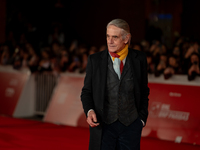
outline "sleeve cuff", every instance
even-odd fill
[[[140,121],[143,123],[143,128],[145,125],[145,124],[143,120]],[[88,110],[88,112],[89,112],[89,111]]]
[[[91,109],[87,112],[87,117],[90,111],[94,111],[95,110]]]

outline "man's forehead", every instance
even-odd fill
[[[119,28],[113,25],[109,25],[111,26],[108,26],[107,30],[107,34],[112,35],[121,35],[121,28]]]

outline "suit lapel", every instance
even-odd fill
[[[105,93],[107,80],[107,76],[108,60],[108,50],[105,50],[101,55],[101,57],[99,65],[100,68],[98,69],[100,69],[99,74],[100,75],[99,78],[100,81],[98,82],[99,84],[99,89],[100,95],[98,95],[102,98],[99,98],[103,101],[100,102],[101,107],[100,105],[100,108],[103,108],[103,104],[105,97]]]
[[[130,61],[130,55],[128,53],[126,60],[123,70],[121,76],[121,81],[123,79],[130,67],[130,63],[131,59]]]

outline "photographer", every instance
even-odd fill
[[[163,54],[161,55],[160,56],[160,57],[158,65],[156,66],[155,73],[155,77],[158,77],[163,73],[167,66],[167,55]]]
[[[172,75],[177,74],[181,74],[182,72],[180,65],[180,62],[177,56],[176,55],[172,55],[170,56],[169,56],[166,69],[164,71],[164,77],[165,79],[169,79]]]
[[[190,66],[188,70],[188,79],[189,81],[194,80],[197,75],[200,75],[200,67],[199,58],[200,58],[198,53],[195,53],[195,52],[191,54],[190,59]]]

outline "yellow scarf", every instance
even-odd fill
[[[124,48],[119,52],[116,53],[120,56],[119,58],[122,62],[124,59],[124,57],[125,59],[128,53],[128,44],[126,44]],[[112,57],[113,62],[115,58],[116,57]]]

